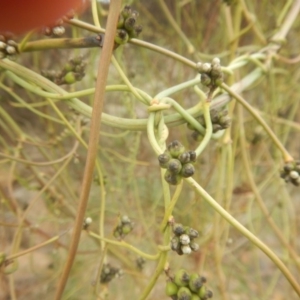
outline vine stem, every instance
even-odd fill
[[[294,289],[296,293],[300,296],[300,287],[294,277],[285,265],[271,249],[240,223],[221,206],[192,178],[191,177],[185,179],[188,184],[200,195],[201,195],[208,204],[212,206],[214,210],[220,214],[224,219],[245,236],[250,241],[267,255],[274,263],[286,278]]]
[[[248,110],[257,121],[264,129],[272,140],[273,142],[280,151],[282,154],[285,162],[290,162],[294,160],[293,158],[290,154],[285,148],[277,137],[268,125],[264,120],[252,106],[244,99],[238,94],[234,91],[228,86],[224,83],[223,83],[219,86],[222,87],[226,92],[227,90],[228,94],[235,98],[242,106]]]
[[[96,161],[99,136],[99,130],[101,122],[101,116],[103,108],[104,97],[105,89],[109,67],[114,45],[114,39],[116,32],[117,23],[122,0],[116,0],[111,2],[108,16],[107,27],[107,35],[103,46],[103,50],[99,60],[98,71],[91,122],[90,138],[89,139],[88,150],[81,191],[80,196],[78,210],[75,222],[67,260],[64,266],[62,274],[58,284],[54,300],[55,298],[57,300],[61,299],[66,284],[75,258],[80,238],[84,218],[89,196],[90,189],[93,177],[93,172]]]

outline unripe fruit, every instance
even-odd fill
[[[173,158],[178,158],[185,150],[184,146],[177,140],[175,140],[168,145],[168,149],[170,153]]]
[[[192,293],[192,295],[191,300],[201,300],[199,296],[196,294]]]
[[[202,278],[199,274],[195,273],[194,273],[190,276],[189,285],[190,290],[196,293],[198,293],[200,288],[201,288],[203,284],[202,279]]]
[[[199,245],[197,243],[193,242],[191,242],[190,245],[189,245],[193,252],[194,251],[195,252],[199,250]]]
[[[182,224],[178,223],[175,223],[173,226],[173,231],[175,235],[179,236],[183,234],[185,230]]]
[[[189,163],[182,165],[181,173],[182,177],[186,178],[190,177],[195,174],[195,169],[193,165],[194,164]]]
[[[167,296],[172,296],[177,294],[179,288],[178,287],[173,281],[168,281],[166,284],[165,292]]]
[[[185,287],[181,287],[178,291],[177,295],[178,299],[179,300],[191,300],[192,296],[192,295],[191,291],[187,288]]]
[[[171,159],[168,164],[168,165],[167,169],[173,174],[177,174],[181,171],[182,167],[182,166],[181,162],[177,159]]]
[[[163,152],[165,153],[159,155],[158,158],[159,163],[161,168],[167,168],[168,166],[168,162],[170,161],[171,157],[169,152],[167,151]]]
[[[180,249],[180,244],[179,237],[175,236],[171,239],[171,249],[174,251],[178,251],[179,247]]]
[[[128,42],[129,36],[127,32],[123,29],[118,29],[116,33],[115,40],[116,43],[119,44],[124,44]]]
[[[202,285],[198,292],[199,293],[197,293],[201,300],[207,299],[206,296],[206,292],[207,290],[205,285]]]
[[[177,286],[181,287],[185,287],[188,286],[189,280],[189,274],[183,269],[178,270],[175,274],[174,278],[174,282],[175,282]]]
[[[191,239],[196,238],[200,235],[199,234],[198,231],[192,228],[188,227],[185,229],[185,234],[189,235],[189,236]]]
[[[168,170],[167,170],[164,177],[167,182],[172,185],[178,185],[180,183],[182,179],[180,175],[178,174],[173,174]]]
[[[76,82],[77,81],[76,76],[74,72],[68,72],[63,78],[63,82],[67,84],[71,84]]]
[[[190,154],[189,152],[185,152],[183,153],[178,157],[179,161],[183,164],[190,162]]]

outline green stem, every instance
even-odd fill
[[[210,114],[210,102],[206,101],[205,102],[203,105],[203,110],[206,128],[205,135],[203,139],[200,144],[195,151],[198,157],[201,154],[209,142],[212,136],[212,124]]]
[[[108,239],[100,236],[94,233],[89,231],[88,234],[93,237],[97,239],[105,242],[109,244],[123,247],[128,249],[145,258],[149,260],[158,260],[158,259],[160,256],[160,252],[154,255],[148,254],[129,244],[124,241],[117,241]]]
[[[285,162],[290,162],[294,160],[292,156],[290,154],[281,143],[280,141],[271,129],[264,120],[252,106],[244,99],[243,98],[224,83],[222,83],[221,86],[224,90],[228,92],[228,94],[235,98],[243,107],[247,109],[256,120],[265,130],[276,146],[282,154]]]
[[[285,265],[272,250],[253,234],[235,219],[208,194],[193,178],[187,178],[186,181],[198,194],[202,196],[205,201],[217,212],[228,222],[236,229],[244,235],[250,241],[256,246],[264,252],[274,263],[278,267],[294,289],[296,293],[300,296],[300,287],[296,280],[290,272]]]

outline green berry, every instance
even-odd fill
[[[196,160],[197,155],[195,151],[189,151],[190,156],[190,160],[191,162],[195,162]]]
[[[196,294],[192,293],[192,296],[190,300],[201,300],[199,296]]]
[[[184,146],[177,140],[176,140],[172,142],[168,145],[168,149],[170,153],[173,158],[178,158],[185,150]]]
[[[136,18],[132,16],[130,17],[128,17],[124,22],[124,27],[128,33],[130,33],[134,31],[135,26],[136,22]]]
[[[171,249],[174,251],[178,251],[179,247],[180,249],[180,244],[179,237],[175,236],[171,239]]]
[[[200,235],[199,234],[198,231],[192,228],[188,227],[185,229],[185,234],[189,235],[189,236],[191,239],[196,238]]]
[[[125,6],[121,12],[122,16],[126,19],[127,18],[131,15],[132,10],[130,6],[129,5],[125,5]]]
[[[173,226],[173,233],[178,236],[182,235],[185,231],[185,229],[182,224],[178,223],[175,223]]]
[[[170,161],[171,157],[169,152],[167,151],[165,151],[165,152],[159,155],[158,158],[159,163],[161,168],[167,168],[168,166],[168,162]]]
[[[172,296],[177,294],[179,288],[178,287],[173,281],[168,281],[166,284],[165,292],[167,296]]]
[[[131,232],[133,228],[131,224],[126,224],[122,226],[122,234],[125,235],[126,235]]]
[[[182,179],[180,175],[178,174],[173,174],[168,170],[167,170],[164,177],[167,182],[171,185],[176,185],[180,184],[180,183]]]
[[[181,155],[180,154],[178,158],[181,163],[184,164],[190,162],[190,154],[187,150],[185,153],[184,151]]]
[[[119,44],[121,44],[119,45],[124,44],[128,42],[129,36],[127,32],[125,31],[127,30],[122,29],[118,29],[116,33],[115,39],[115,43]]]
[[[175,174],[179,174],[180,170],[181,172],[182,166],[181,162],[177,159],[171,159],[168,164],[167,169],[171,172],[169,173]]]
[[[76,76],[77,75],[73,72],[68,72],[63,78],[63,82],[67,84],[71,84],[76,82],[77,81]]]
[[[193,242],[191,242],[190,245],[189,245],[193,252],[194,251],[195,252],[199,250],[199,245],[197,243]]]
[[[122,13],[121,15],[120,13],[117,25],[118,30],[119,29],[123,28],[125,19]]]
[[[207,299],[206,296],[206,294],[207,290],[205,285],[202,285],[197,293],[201,300]]]
[[[189,274],[183,269],[179,269],[175,274],[174,279],[175,284],[180,287],[184,287],[188,286],[189,280]]]
[[[195,273],[194,273],[190,276],[189,285],[190,290],[196,293],[198,293],[203,284],[202,279],[202,278],[199,274]]]
[[[186,287],[181,287],[178,291],[177,295],[178,299],[179,300],[191,300],[192,296],[192,294],[190,290]]]
[[[181,177],[187,178],[192,176],[193,174],[194,176],[195,170],[194,165],[190,163],[189,163],[182,165],[181,173],[179,173],[183,176]]]

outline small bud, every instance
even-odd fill
[[[192,228],[189,227],[185,229],[185,232],[191,239],[196,238],[200,235],[199,234],[198,231]]]
[[[195,252],[199,250],[199,245],[197,243],[193,242],[192,241],[189,245],[193,252],[194,251]]]
[[[299,177],[299,173],[298,172],[293,170],[292,172],[291,170],[289,174],[290,178],[294,179],[298,179]]]
[[[184,233],[184,229],[183,225],[179,223],[175,223],[173,226],[173,233],[178,236],[180,236]]]
[[[0,49],[5,49],[7,45],[5,42],[0,41]]]
[[[58,36],[60,36],[64,34],[65,32],[65,28],[62,26],[56,26],[52,28],[53,35]]]
[[[204,73],[201,73],[201,83],[206,86],[209,86],[211,84],[211,80],[210,76]]]
[[[190,242],[190,237],[186,234],[182,234],[180,237],[180,243],[183,245],[188,245]]]
[[[174,251],[178,251],[178,250],[180,247],[180,242],[179,237],[175,236],[171,239],[171,249]]]
[[[12,46],[7,46],[6,49],[5,49],[8,54],[15,54],[16,52],[16,48]]]
[[[217,57],[216,57],[212,59],[212,64],[215,65],[220,65],[220,59]]]
[[[206,73],[210,72],[211,70],[211,65],[209,63],[206,63],[202,64],[202,71]]]
[[[183,254],[187,254],[187,255],[191,254],[192,250],[189,245],[184,245],[180,247],[182,248],[181,249],[183,253]]]
[[[118,21],[117,26],[118,29],[123,28],[125,19],[122,13],[121,15],[120,13]]]
[[[131,223],[131,222],[130,218],[126,215],[123,215],[121,218],[121,220],[122,224],[126,224]]]

